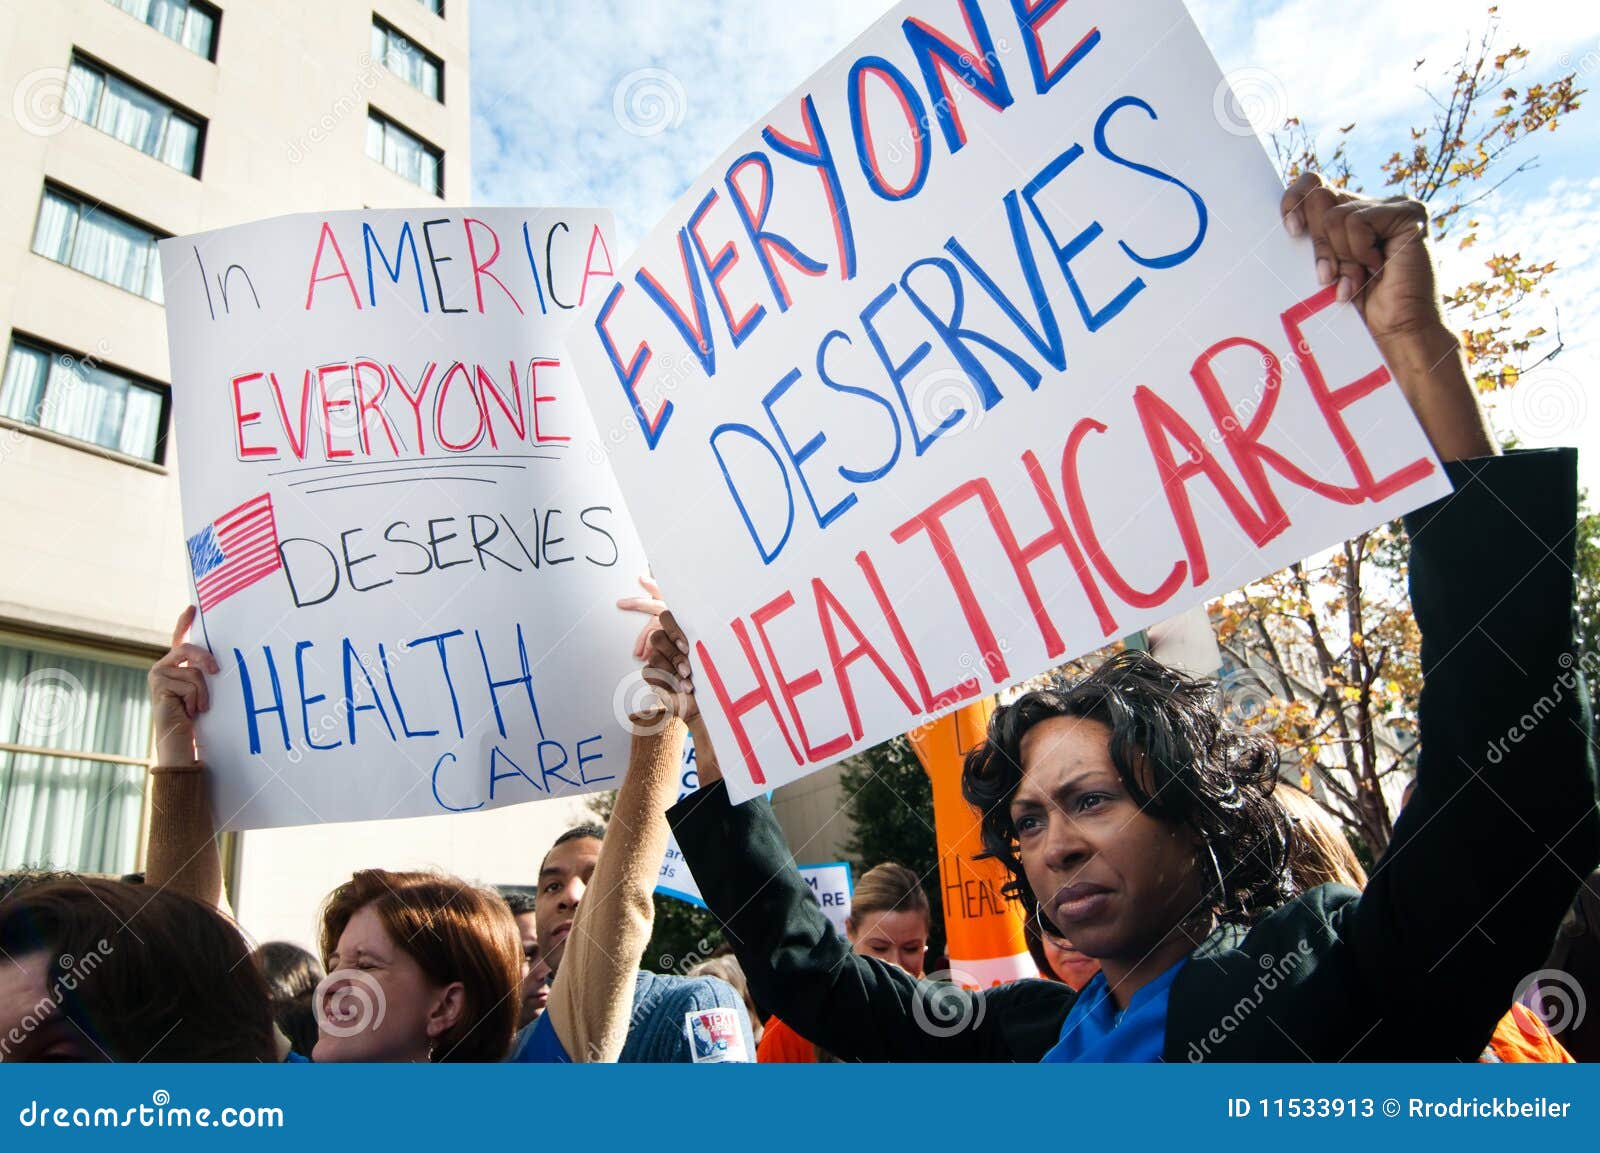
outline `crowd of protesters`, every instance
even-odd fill
[[[975,990],[923,976],[932,923],[921,876],[889,861],[860,876],[843,937],[808,893],[766,799],[732,805],[696,705],[686,639],[654,585],[619,605],[649,618],[635,651],[659,687],[657,713],[640,719],[610,821],[568,829],[531,866],[527,889],[505,894],[444,873],[362,869],[329,893],[313,919],[319,956],[280,942],[253,948],[230,916],[206,790],[212,771],[195,758],[194,719],[208,708],[215,657],[187,640],[192,608],[149,677],[158,736],[145,875],[121,881],[69,874],[13,874],[0,890],[0,1059],[144,1061],[822,1061],[1567,1060],[1600,1056],[1576,1028],[1563,1043],[1545,1030],[1534,973],[1592,980],[1600,915],[1594,871],[1600,858],[1592,728],[1582,694],[1565,694],[1512,745],[1499,740],[1571,668],[1576,452],[1497,450],[1439,308],[1420,204],[1358,197],[1304,176],[1284,194],[1284,226],[1312,239],[1320,280],[1354,302],[1454,484],[1454,494],[1407,516],[1409,577],[1424,670],[1416,776],[1385,854],[1366,869],[1326,810],[1282,776],[1277,747],[1259,731],[1227,723],[1216,686],[1129,650],[1085,677],[1029,692],[997,711],[963,768],[963,792],[981,822],[985,855],[1003,864],[1041,976]],[[679,977],[641,969],[669,827],[726,937],[727,949]],[[694,735],[701,787],[676,799],[685,733]]]

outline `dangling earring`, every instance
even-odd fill
[[[1218,881],[1219,893],[1225,910],[1229,903],[1229,896],[1224,878],[1217,858],[1208,835],[1203,835],[1203,842],[1206,848]],[[1244,913],[1244,907],[1241,900],[1240,913]]]
[[[430,1038],[427,1055],[427,1061],[430,1063],[437,1063],[437,1040]]]
[[[1053,937],[1060,938],[1060,932],[1052,925],[1047,927],[1042,918],[1042,906],[1036,904],[1035,919],[1036,925],[1041,937],[1048,935]]]

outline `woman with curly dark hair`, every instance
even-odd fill
[[[735,950],[757,1001],[842,1060],[1476,1060],[1523,976],[1539,968],[1578,882],[1600,857],[1590,725],[1571,639],[1577,453],[1565,449],[1498,454],[1478,408],[1456,338],[1441,317],[1420,203],[1359,197],[1306,175],[1283,196],[1284,226],[1312,241],[1321,282],[1355,305],[1448,472],[1456,492],[1406,517],[1412,602],[1422,641],[1418,785],[1363,893],[1332,883],[1296,893],[1291,886],[1292,826],[1274,799],[1278,754],[1268,742],[1225,725],[1216,688],[1130,651],[1078,683],[1032,692],[998,711],[964,767],[963,791],[980,813],[985,850],[1010,871],[1009,887],[1041,931],[1059,934],[1102,966],[1081,992],[1038,980],[973,991],[928,983],[843,947],[807,894],[765,800],[731,806],[702,723],[692,718],[701,788],[668,813],[678,844]],[[658,635],[652,643],[670,658],[683,638]]]
[[[1062,688],[1033,691],[993,714],[986,740],[967,756],[962,793],[981,815],[985,855],[999,859],[1013,877],[1006,889],[1044,933],[1069,937],[1080,952],[1099,961],[1101,970],[1081,991],[1061,1041],[1044,1059],[1126,1059],[1143,1022],[1157,1048],[1164,1033],[1166,992],[1185,961],[1222,924],[1245,926],[1289,899],[1290,823],[1272,796],[1279,762],[1277,749],[1265,736],[1225,725],[1216,683],[1191,678],[1136,650],[1107,659],[1093,674]],[[1117,1014],[1116,1049],[1096,1049],[1113,1031],[1093,1026]],[[1111,1006],[1110,989],[1137,989],[1119,1008]],[[1024,857],[1038,859],[1030,874]]]

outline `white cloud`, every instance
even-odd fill
[[[890,8],[889,0],[814,0],[802,9],[779,0],[638,2],[599,0],[584,4],[474,0],[472,53],[474,197],[480,203],[610,204],[617,212],[621,253],[631,251],[699,172],[734,138]],[[1356,122],[1350,146],[1369,190],[1378,191],[1377,161],[1401,145],[1404,127],[1430,117],[1423,83],[1442,88],[1447,68],[1485,23],[1487,5],[1456,0],[1413,0],[1409,3],[1328,4],[1325,0],[1190,0],[1191,10],[1226,71],[1247,70],[1261,122],[1296,114],[1318,129]],[[1591,157],[1600,133],[1581,118],[1519,151],[1518,160],[1541,154],[1541,164],[1481,207],[1478,247],[1440,252],[1446,284],[1478,276],[1489,252],[1517,250],[1559,263],[1550,296],[1531,313],[1553,333],[1557,306],[1567,350],[1525,379],[1495,415],[1531,444],[1588,442],[1585,481],[1600,496],[1600,397],[1591,401],[1586,385],[1600,379],[1600,192]],[[1588,0],[1500,0],[1500,48],[1519,43],[1531,51],[1528,78],[1578,71],[1580,84],[1600,84],[1600,5]],[[626,90],[618,85],[633,76],[636,103],[630,122]]]
[[[1447,91],[1452,64],[1486,26],[1488,6],[1454,0],[1410,0],[1406,3],[1330,4],[1323,0],[1289,0],[1271,5],[1245,0],[1191,0],[1190,9],[1226,71],[1261,68],[1280,80],[1284,115],[1295,115],[1320,128],[1357,122],[1366,131],[1379,132],[1427,114],[1421,86]],[[1497,46],[1502,50],[1518,43],[1530,51],[1530,72],[1540,75],[1555,69],[1576,70],[1589,77],[1600,76],[1600,6],[1589,0],[1510,0],[1499,4]]]
[[[580,5],[478,0],[473,5],[472,50],[474,199],[480,203],[610,204],[618,213],[620,247],[629,252],[703,168],[748,126],[891,7],[885,0],[812,0],[802,9],[778,3],[721,4],[711,0],[680,0],[662,4],[604,0]],[[619,103],[619,83],[633,76],[634,118],[630,119],[626,86]],[[652,134],[640,131],[659,122],[672,125]],[[663,105],[636,102],[653,94]]]

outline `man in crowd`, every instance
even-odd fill
[[[519,933],[523,956],[522,981],[521,985],[522,1007],[518,1022],[518,1030],[533,1023],[545,1009],[554,972],[544,960],[539,946],[536,922],[536,903],[533,896],[521,889],[508,889],[501,893],[512,911]]]
[[[711,977],[685,977],[640,971],[635,986],[628,1038],[619,1059],[624,1062],[753,1061],[755,1056],[746,1011],[738,993],[727,982]],[[540,864],[534,906],[537,945],[552,974],[558,970],[579,904],[585,900],[606,900],[608,894],[587,892],[606,832],[603,826],[589,822],[569,829],[558,837]],[[513,1048],[512,1061],[538,1060],[528,1045],[532,1027],[521,1029]],[[696,1048],[695,1039],[709,1033],[726,1041],[709,1052],[704,1044]]]

